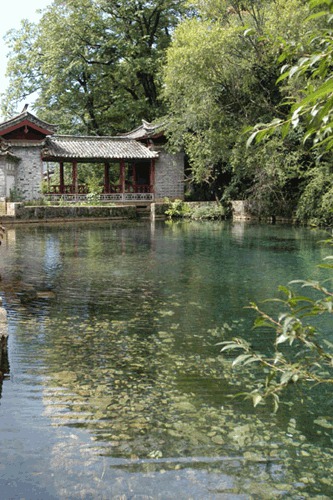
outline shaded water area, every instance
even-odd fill
[[[103,223],[9,227],[1,251],[1,290],[8,316],[10,377],[3,382],[0,404],[0,499],[171,499],[332,498],[333,487],[332,414],[332,395],[323,387],[299,394],[295,388],[286,395],[277,414],[273,414],[270,405],[253,408],[250,402],[228,396],[247,388],[252,376],[231,371],[231,358],[221,356],[219,342],[237,335],[247,335],[258,347],[265,348],[265,338],[251,331],[254,313],[244,307],[251,301],[260,301],[276,294],[277,286],[293,279],[320,278],[324,271],[315,267],[330,250],[317,243],[326,234],[308,229],[235,223]]]

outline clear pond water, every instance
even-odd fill
[[[315,267],[330,250],[317,242],[327,236],[322,232],[299,228],[236,223],[104,223],[33,225],[8,228],[0,253],[1,290],[9,324],[9,377],[3,381],[0,402],[0,499],[210,499],[333,498],[332,395],[325,387],[302,393],[295,389],[286,395],[277,414],[273,414],[270,405],[253,408],[250,402],[228,396],[246,389],[251,380],[230,370],[231,360],[220,355],[219,341],[244,334],[264,350],[265,336],[252,332],[253,312],[244,306],[276,295],[278,285],[300,278],[321,278],[323,271]],[[325,325],[328,338],[333,336],[329,325]]]

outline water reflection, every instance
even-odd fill
[[[7,342],[7,337],[3,336],[0,336],[0,398],[1,400],[2,390],[2,386],[4,378],[9,375],[10,372],[8,355]]]
[[[243,307],[251,300],[258,301],[273,294],[278,284],[312,273],[318,276],[321,271],[315,268],[324,251],[314,243],[322,236],[300,228],[270,227],[221,223],[157,225],[96,223],[79,225],[19,227],[3,249],[4,261],[2,287],[9,316],[13,388],[22,389],[27,418],[40,420],[44,439],[42,454],[54,474],[52,484],[58,498],[84,498],[102,491],[101,499],[119,495],[150,495],[154,498],[179,498],[179,488],[183,488],[185,498],[218,498],[227,493],[230,498],[264,497],[328,494],[331,484],[325,482],[326,472],[331,465],[331,429],[313,422],[319,417],[316,402],[302,408],[287,400],[279,415],[272,416],[269,409],[254,410],[249,403],[230,400],[228,394],[245,390],[253,374],[240,378],[230,368],[230,360],[220,356],[217,342],[250,329],[252,318]],[[1,408],[13,405],[10,389]]]

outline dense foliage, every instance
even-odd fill
[[[23,22],[20,30],[8,32],[7,40],[10,50],[8,69],[10,85],[2,101],[2,112],[11,115],[28,95],[36,94],[35,110],[41,118],[60,125],[60,132],[98,134],[113,134],[131,129],[144,119],[153,120],[162,117],[168,125],[167,133],[171,149],[184,148],[188,157],[187,184],[187,197],[192,200],[218,199],[226,206],[231,199],[247,199],[258,216],[292,216],[304,223],[331,224],[333,220],[332,193],[332,80],[331,76],[332,42],[332,0],[192,0],[155,0],[147,2],[139,0],[113,2],[106,0],[55,0],[44,12],[39,24]]]
[[[306,31],[295,27],[303,25],[308,12],[308,7],[298,0],[290,2],[280,0],[276,2],[229,2],[223,1],[197,2],[198,16],[184,22],[177,28],[172,46],[168,49],[168,63],[165,70],[165,91],[170,117],[170,139],[174,145],[183,144],[189,156],[194,181],[214,184],[216,178],[223,177],[228,181],[218,187],[218,195],[224,199],[248,197],[254,186],[260,186],[262,176],[271,177],[272,191],[281,190],[281,176],[278,172],[284,169],[283,155],[277,155],[272,166],[272,151],[279,151],[281,144],[270,147],[269,153],[263,149],[246,153],[246,141],[242,134],[244,127],[274,117],[282,98],[281,91],[275,84],[279,74],[276,62],[282,38],[295,32],[299,38]],[[296,139],[292,146],[294,154],[300,147]],[[279,176],[276,186],[274,179]],[[297,162],[295,177],[299,167]]]
[[[310,222],[317,224],[331,225],[333,221],[333,196],[332,167],[333,133],[332,129],[333,89],[333,81],[331,72],[333,48],[333,32],[332,28],[333,12],[333,0],[311,0],[310,5],[312,12],[307,21],[324,20],[307,33],[307,51],[301,43],[295,46],[288,42],[278,61],[287,63],[282,66],[278,83],[289,82],[287,98],[285,102],[291,110],[285,118],[275,118],[269,123],[260,123],[256,125],[248,141],[250,144],[255,138],[258,143],[264,140],[268,140],[279,130],[285,139],[292,129],[301,131],[304,145],[310,147],[314,153],[316,162],[305,174],[304,188],[298,201],[297,214],[299,220]]]
[[[170,42],[172,30],[184,11],[184,0],[157,0],[150,2],[136,0],[113,2],[106,0],[76,0],[66,1],[54,0],[37,25],[24,21],[19,31],[12,30],[7,36],[7,42],[11,50],[8,67],[10,85],[2,106],[5,113],[12,112],[18,102],[34,92],[38,93],[34,108],[39,116],[53,123],[60,124],[63,131],[97,134],[110,134],[128,129],[138,124],[142,118],[153,119],[162,113],[163,107],[159,100],[161,81],[158,70],[164,60],[165,50]]]
[[[180,218],[190,220],[219,220],[226,219],[228,215],[227,210],[220,203],[190,202],[185,202],[179,199],[172,200],[166,199],[165,201],[167,204],[167,208],[165,212],[169,219],[175,219]]]
[[[307,71],[316,63],[329,81],[328,62],[330,56],[326,55],[326,70],[320,66],[315,48],[326,49],[329,18],[317,13],[311,16],[309,3],[299,0],[287,0],[253,2],[212,0],[208,2],[196,1],[197,16],[182,23],[176,30],[173,43],[168,50],[168,63],[165,69],[165,96],[168,102],[171,143],[176,147],[183,145],[189,157],[192,180],[206,184],[224,201],[237,198],[250,199],[255,212],[260,215],[296,215],[300,221],[323,223],[332,222],[332,207],[326,198],[331,186],[329,163],[330,154],[323,159],[312,148],[311,136],[316,135],[311,127],[307,134],[307,141],[303,141],[305,125],[298,115],[312,109],[313,101],[308,97],[303,100],[300,108],[293,103],[302,99],[305,85],[309,95],[313,81],[306,83]],[[274,123],[269,128],[258,125],[253,134],[262,139],[260,146],[247,149],[248,136],[243,133],[247,127],[251,130],[256,123]],[[285,73],[287,64],[294,64],[304,53],[309,55],[302,59],[298,70],[299,78],[292,78],[296,71],[294,65],[288,74],[291,78],[279,77],[281,70]],[[317,118],[325,125],[327,134],[330,122],[325,114],[330,105],[329,101]],[[293,123],[294,131],[285,125],[282,134],[276,132],[276,124]],[[315,211],[309,209],[308,199],[320,201]],[[315,165],[320,171],[320,183],[313,171]],[[327,85],[317,91],[323,101],[328,95],[321,94]],[[325,212],[328,206],[331,213]]]

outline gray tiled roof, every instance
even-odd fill
[[[119,137],[77,136],[55,135],[46,138],[45,145],[42,151],[43,159],[54,160],[67,159],[88,160],[135,159],[148,159],[157,158],[158,154],[152,151],[140,143],[132,139]]]
[[[143,124],[129,132],[120,135],[123,137],[139,140],[137,139],[143,139],[151,137],[163,131],[163,126],[166,124],[162,123],[153,124],[143,120],[142,119],[142,123]]]
[[[0,123],[0,131],[5,130],[10,127],[12,127],[16,125],[19,125],[22,121],[27,120],[39,127],[43,129],[47,130],[50,132],[55,132],[56,130],[56,126],[48,123],[38,118],[27,111],[25,111],[21,113],[6,121]]]

